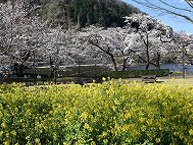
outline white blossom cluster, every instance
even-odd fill
[[[188,46],[192,44],[188,41],[191,40],[193,36],[181,33],[174,33],[171,27],[168,26],[146,14],[135,14],[125,17],[126,26],[122,28],[117,27],[113,28],[105,28],[93,26],[88,27],[79,31],[73,30],[64,30],[61,26],[53,28],[48,27],[47,23],[41,21],[37,16],[29,16],[20,2],[15,2],[14,4],[9,1],[6,3],[0,3],[0,10],[0,65],[11,64],[16,62],[30,66],[34,68],[38,65],[38,62],[44,62],[49,65],[53,72],[57,70],[60,65],[85,64],[98,64],[111,65],[114,70],[124,70],[132,64],[143,63],[147,65],[147,70],[150,64],[154,65],[159,68],[161,62],[162,63],[167,61],[168,57],[171,57],[171,54],[178,56],[183,43],[187,40]]]

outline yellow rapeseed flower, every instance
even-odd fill
[[[93,141],[89,144],[92,145],[96,145],[95,141]]]
[[[140,123],[143,123],[146,119],[142,117],[139,119]]]
[[[1,120],[0,143],[13,144],[17,142],[16,136],[20,136],[26,140],[29,144],[41,144],[41,142],[46,142],[47,135],[49,135],[49,139],[53,141],[49,144],[53,144],[56,142],[64,142],[68,145],[72,139],[74,144],[117,144],[116,140],[120,140],[119,144],[139,144],[138,139],[143,136],[143,132],[157,144],[161,144],[167,141],[163,137],[166,131],[175,139],[174,143],[178,143],[178,140],[183,140],[183,144],[192,144],[193,130],[192,125],[193,104],[192,106],[193,86],[191,85],[175,85],[175,83],[166,85],[160,84],[145,84],[134,82],[128,84],[121,82],[114,81],[111,78],[110,82],[105,82],[102,84],[92,84],[84,87],[74,84],[59,86],[49,85],[42,88],[35,86],[32,88],[28,88],[17,84],[12,85],[0,86],[0,116]],[[113,135],[116,139],[109,140],[109,135]],[[9,123],[10,118],[14,118],[12,123]],[[66,134],[66,139],[61,136]],[[19,144],[25,144],[21,140]],[[76,131],[76,135],[72,133]]]
[[[103,141],[105,145],[106,144],[108,143],[108,139],[104,139]]]
[[[1,124],[2,128],[6,128],[7,126],[5,122],[4,122]]]
[[[11,144],[8,142],[10,141],[6,141],[2,144],[7,145]]]
[[[92,130],[89,124],[85,123],[83,127],[85,128],[83,129]]]
[[[103,137],[107,136],[108,133],[104,131],[103,131],[102,135]]]
[[[106,78],[104,77],[101,79],[104,81],[106,81]]]
[[[17,135],[17,132],[15,131],[11,131],[10,133],[15,136]]]
[[[87,118],[88,114],[85,112],[83,112],[80,117],[85,120]]]
[[[160,138],[156,138],[155,142],[156,140],[156,143],[160,143],[161,141],[161,139]]]
[[[189,134],[193,136],[193,129],[190,129],[189,132]]]
[[[176,79],[174,77],[170,79],[173,81]]]
[[[36,143],[40,143],[40,139],[38,138],[36,138],[35,141]]]

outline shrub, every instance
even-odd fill
[[[193,87],[185,84],[181,86],[173,85],[147,84],[130,83],[128,84],[121,82],[116,83],[111,80],[109,83],[105,82],[102,84],[93,84],[89,86],[72,85],[66,86],[62,85],[58,86],[52,85],[48,85],[44,87],[38,87],[28,88],[24,87],[20,84],[4,85],[0,86],[0,144],[48,144],[134,144],[141,144],[145,143],[162,144],[193,144]]]
[[[175,74],[173,75],[177,74],[182,75],[184,73],[182,72],[174,72],[171,74]]]
[[[119,71],[104,71],[103,74],[104,77],[119,78],[135,78],[140,77],[146,75],[155,75],[159,77],[164,76],[168,76],[169,74],[169,69],[158,69],[154,70],[135,70]]]

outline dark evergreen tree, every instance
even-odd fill
[[[40,5],[41,9],[37,10],[33,13],[31,14],[36,14],[38,13],[44,20],[48,20],[49,21],[51,26],[54,26],[61,25],[66,29],[71,28],[72,25],[77,25],[81,28],[89,25],[96,24],[107,28],[108,27],[114,27],[118,26],[121,27],[125,25],[123,17],[129,15],[133,13],[139,13],[140,11],[136,8],[123,2],[119,0],[25,0],[27,10],[32,8],[36,5]],[[7,0],[0,0],[1,2],[5,2]],[[16,0],[11,0],[14,1],[18,1]]]

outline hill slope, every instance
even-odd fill
[[[124,26],[124,21],[122,17],[126,16],[132,13],[138,13],[141,11],[136,8],[121,1],[117,0],[27,0],[26,2],[28,6],[33,6],[34,4],[43,6],[37,12],[36,10],[36,14],[38,13],[44,20],[48,20],[52,25],[61,25],[65,28],[68,28],[72,26],[77,26],[80,28],[84,27],[88,25],[97,24],[100,26],[109,27],[116,26],[120,26],[120,27]]]

